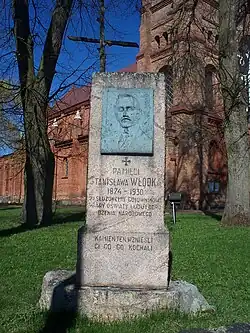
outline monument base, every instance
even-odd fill
[[[184,281],[172,281],[168,289],[153,289],[149,290],[145,289],[135,289],[108,287],[81,287],[78,291],[78,312],[82,315],[86,316],[90,319],[96,321],[112,321],[129,319],[143,316],[155,311],[171,309],[190,314],[194,314],[198,312],[211,311],[215,311],[214,307],[210,306],[195,286]]]
[[[100,321],[112,321],[133,318],[146,315],[154,311],[161,310],[175,310],[184,313],[194,315],[200,312],[215,311],[214,307],[209,305],[205,298],[201,295],[196,286],[184,281],[171,281],[168,289],[142,289],[106,287],[91,287],[83,286],[76,289],[74,272],[61,270],[48,272],[44,276],[41,295],[39,302],[39,307],[44,310],[49,310],[53,312],[76,311],[81,315],[86,316],[91,320]]]
[[[176,309],[178,308],[178,292],[174,290],[149,290],[129,289],[109,287],[81,287],[78,291],[78,309],[79,313],[95,321],[111,321],[128,319],[144,315],[156,310],[169,308]]]

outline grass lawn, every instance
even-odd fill
[[[0,274],[1,278],[0,289],[0,332],[37,333],[78,333],[82,332],[91,333],[126,333],[131,332],[142,333],[173,333],[189,327],[213,328],[238,322],[250,322],[250,228],[239,227],[233,228],[224,228],[220,227],[218,220],[198,214],[179,215],[176,226],[170,225],[172,238],[173,260],[173,279],[181,279],[196,284],[209,303],[217,307],[217,313],[203,315],[193,318],[175,313],[160,312],[143,319],[128,322],[107,324],[97,324],[78,318],[73,321],[65,315],[56,316],[51,320],[46,313],[40,312],[36,305],[39,298],[41,285],[44,274],[49,270],[60,269],[74,269],[76,258],[76,244],[78,228],[83,225],[84,215],[80,208],[66,208],[58,210],[55,219],[55,225],[32,230],[24,230],[19,224],[20,208],[0,208],[0,250],[1,257]]]

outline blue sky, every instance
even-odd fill
[[[57,89],[61,82],[65,81],[66,84],[74,84],[80,86],[90,82],[92,73],[99,70],[99,57],[97,44],[89,44],[81,42],[75,42],[68,40],[67,35],[79,36],[83,36],[95,38],[99,38],[99,25],[96,19],[98,18],[98,12],[94,9],[85,8],[80,13],[79,9],[75,9],[73,13],[73,17],[70,21],[67,30],[58,63],[57,70],[53,83],[52,92]],[[133,6],[129,6],[133,1],[133,5],[137,0],[123,0],[123,3],[119,0],[105,0],[105,6],[107,4],[105,26],[105,38],[115,40],[130,41],[139,43],[139,37],[140,15],[138,10]],[[106,47],[107,61],[106,71],[117,71],[136,62],[136,56],[139,51],[137,48],[126,48],[114,46],[110,47]],[[38,24],[34,25],[34,11],[30,8],[31,29],[35,30],[35,47],[34,51],[35,61],[35,67],[38,68],[44,41],[46,35]],[[51,17],[50,13],[54,3],[50,0],[42,0],[39,8],[39,17],[44,26],[48,27]],[[10,80],[18,80],[17,67],[12,66],[12,70]],[[10,153],[9,149],[0,147],[0,156]],[[118,6],[111,8],[108,4],[117,1]],[[13,50],[14,44],[9,44],[9,51]],[[67,89],[60,94],[66,94]],[[9,80],[8,76],[2,78]],[[35,0],[38,5],[40,0]]]
[[[65,72],[71,73],[71,71],[79,66],[78,70],[74,76],[67,82],[73,81],[88,68],[86,75],[85,75],[75,83],[81,85],[89,81],[93,71],[99,71],[99,63],[98,44],[92,44],[80,42],[74,42],[65,38],[65,40],[61,55],[58,64],[58,70],[60,73],[56,77],[54,83],[54,88],[57,87],[61,79],[65,76]],[[138,11],[134,8],[127,9],[121,3],[117,10],[107,8],[105,16],[106,16],[105,25],[105,39],[119,40],[137,42],[139,45],[139,37],[140,15]],[[83,19],[79,20],[79,16],[77,13],[68,27],[67,35],[80,36],[95,38],[99,38],[99,25],[97,21],[98,13],[92,12],[90,16],[86,13],[88,12],[84,11]],[[135,63],[139,49],[135,48],[126,48],[115,46],[110,47],[106,46],[107,62],[107,71],[116,71],[129,65]],[[124,3],[127,4],[135,0],[124,0]],[[88,69],[91,64],[94,64],[92,68]],[[65,66],[69,67],[65,70]]]
[[[89,81],[91,77],[91,72],[99,70],[99,65],[98,44],[94,44],[79,42],[75,42],[68,40],[67,35],[90,37],[91,38],[99,38],[99,23],[96,21],[99,15],[97,5],[99,5],[99,0],[86,0],[82,1],[76,0],[68,25],[57,66],[52,89],[56,90],[62,81],[65,84],[75,83],[77,85],[82,85]],[[107,39],[137,42],[139,45],[139,37],[140,15],[136,5],[141,0],[105,0],[106,9],[105,16],[105,38]],[[10,32],[13,25],[11,11],[11,5],[9,1],[4,10],[0,14],[0,28],[1,42],[5,37],[7,42],[1,45],[5,47],[0,48],[0,79],[14,81],[18,81],[18,76],[17,65],[15,59],[15,43],[13,33]],[[30,26],[34,42],[34,55],[35,69],[38,69],[48,28],[51,18],[51,14],[55,5],[55,0],[35,0],[30,3]],[[139,50],[136,48],[126,48],[115,46],[110,47],[106,46],[107,60],[107,71],[116,71],[134,63]],[[1,58],[2,53],[7,53],[8,57]],[[33,2],[36,4],[36,12],[32,6]],[[10,42],[6,39],[11,36]],[[83,4],[79,9],[79,3]]]

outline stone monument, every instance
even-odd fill
[[[165,83],[163,74],[143,73],[100,73],[94,75],[92,83],[89,146],[87,197],[87,227],[85,231],[80,233],[78,248],[77,281],[79,292],[79,305],[82,312],[91,317],[110,318],[122,318],[127,315],[132,315],[135,311],[130,312],[131,303],[142,301],[144,296],[146,303],[150,293],[152,299],[142,306],[144,311],[157,307],[155,293],[167,290],[169,269],[169,235],[164,224],[164,186],[165,164]]]
[[[165,164],[165,83],[163,74],[139,73],[104,73],[93,76],[91,99],[87,196],[87,214],[86,227],[79,231],[76,276],[72,271],[63,270],[47,272],[44,277],[39,304],[40,308],[56,312],[61,311],[77,311],[93,320],[117,320],[137,316],[158,309],[171,309],[190,314],[214,310],[199,292],[197,287],[184,281],[169,281],[169,235],[164,223],[164,186]]]

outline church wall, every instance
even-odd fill
[[[60,202],[64,204],[84,204],[86,196],[86,186],[87,164],[87,143],[81,144],[81,146],[78,142],[74,142],[72,146],[68,148],[63,148],[55,152],[56,166],[54,182],[54,194],[53,196],[54,200]]]
[[[0,203],[18,203],[22,202],[23,196],[23,167],[24,167],[22,155],[18,154],[11,154],[11,155],[0,157]]]
[[[70,110],[62,110],[51,116],[49,121],[48,132],[52,150],[55,156],[55,171],[53,195],[53,199],[63,204],[84,204],[86,196],[87,155],[88,147],[88,132],[89,110],[89,101],[81,105],[76,105]],[[24,168],[24,155],[15,153],[8,156],[0,157],[0,203],[20,203],[23,201],[24,191],[23,172]],[[79,111],[78,117],[76,120],[76,112]]]
[[[196,13],[196,25],[191,24],[189,44],[190,48],[187,54],[186,29],[190,15],[190,8],[188,2],[167,0],[144,0],[142,14],[140,30],[140,51],[137,57],[137,72],[149,71],[160,72],[171,66],[173,73],[173,101],[167,100],[166,153],[166,194],[172,191],[178,191],[183,192],[185,199],[184,208],[205,208],[222,206],[224,202],[227,176],[226,163],[226,154],[221,132],[221,127],[223,119],[223,106],[215,69],[217,65],[217,14],[216,8],[205,1],[199,1]],[[74,203],[81,204],[85,202],[86,192],[87,158],[88,142],[89,100],[85,102],[51,113],[48,132],[56,162],[53,198],[57,201],[66,204]],[[13,195],[23,190],[23,183],[20,179],[15,185],[15,190],[6,179],[6,175],[9,171],[5,164],[10,164],[8,158],[0,159],[0,195],[7,197],[10,191]],[[180,17],[176,7],[186,2],[185,8]],[[210,94],[209,99],[212,95],[213,104],[208,105],[207,90]],[[189,59],[191,55],[193,61],[190,66]]]
[[[70,114],[63,115],[56,118],[52,118],[49,125],[49,128],[52,141],[52,147],[55,157],[55,172],[53,198],[56,201],[62,204],[84,204],[86,197],[87,158],[88,150],[88,135],[89,113],[89,101],[83,105],[74,108],[70,112]],[[55,119],[58,126],[55,126]]]
[[[171,129],[167,128],[166,166],[167,181],[166,188],[167,193],[178,191],[183,193],[183,204],[182,208],[191,209],[203,209],[223,207],[225,196],[227,178],[226,153],[221,130],[221,123],[216,119],[215,124],[210,117],[202,113],[192,114],[176,112],[172,114]],[[212,142],[216,144],[216,150],[211,151],[210,147]],[[217,161],[211,169],[211,161]],[[211,185],[217,187],[211,190]]]
[[[222,206],[225,198],[226,176],[226,159],[225,148],[222,156],[223,164],[223,171],[219,170],[211,171],[209,165],[209,146],[212,141],[218,142],[223,148],[221,129],[223,118],[223,105],[216,74],[216,68],[218,61],[218,55],[216,47],[218,40],[218,28],[216,2],[211,4],[206,1],[199,1],[195,13],[195,24],[190,20],[193,2],[173,1],[143,1],[144,13],[141,23],[141,35],[143,46],[147,45],[147,49],[136,58],[139,70],[143,71],[149,68],[154,72],[165,72],[168,92],[173,89],[167,102],[167,124],[166,169],[167,179],[166,192],[179,191],[184,193],[186,198],[186,208],[200,208],[212,206]],[[171,90],[169,83],[169,70],[170,66],[173,74]]]

